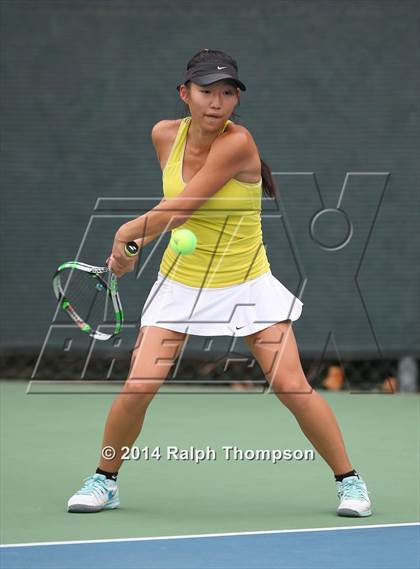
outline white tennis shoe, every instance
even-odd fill
[[[100,511],[104,509],[114,509],[120,506],[118,487],[116,482],[107,478],[101,474],[95,474],[85,479],[82,488],[77,492],[68,500],[67,509],[68,512],[83,512],[87,513]]]
[[[336,515],[350,517],[366,517],[371,515],[371,503],[368,495],[368,491],[365,482],[356,476],[348,476],[341,481],[343,482],[336,482],[338,496],[340,499],[340,503]]]

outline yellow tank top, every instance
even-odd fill
[[[270,267],[262,239],[261,218],[261,202],[262,188],[261,181],[254,183],[246,183],[231,179],[199,208],[191,216],[185,223],[173,230],[189,229],[197,236],[197,247],[191,255],[177,255],[168,244],[163,256],[159,270],[164,275],[171,279],[193,287],[217,288],[238,284],[260,276],[268,271]],[[182,170],[184,150],[191,117],[185,117],[181,122],[167,162],[162,175],[164,197],[169,200],[182,192],[186,185],[182,178]],[[231,121],[227,120],[221,133]]]

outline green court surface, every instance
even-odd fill
[[[1,385],[1,543],[17,543],[196,534],[397,523],[419,521],[419,399],[418,395],[325,394],[336,414],[343,432],[352,463],[368,484],[375,514],[365,519],[338,518],[334,515],[337,503],[334,480],[329,469],[318,455],[311,461],[280,461],[275,464],[267,460],[226,461],[222,447],[231,445],[243,449],[312,449],[290,412],[272,395],[235,393],[225,394],[199,394],[161,393],[151,404],[137,447],[161,448],[162,460],[133,460],[124,464],[120,472],[119,483],[122,505],[121,509],[97,514],[68,514],[65,508],[68,497],[78,489],[83,478],[95,471],[104,422],[113,397],[109,394],[61,394],[58,386],[56,394],[26,394],[27,383],[3,381]],[[204,448],[211,447],[216,453],[216,459],[200,462],[167,460],[167,446]]]

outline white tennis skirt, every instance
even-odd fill
[[[269,271],[258,277],[233,286],[212,288],[198,288],[189,286],[170,279],[159,272],[158,277],[151,290],[143,307],[140,326],[156,326],[188,334],[202,336],[245,336],[261,330],[281,321],[298,319],[301,315],[303,303],[296,297],[279,281]]]

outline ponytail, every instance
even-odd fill
[[[277,187],[272,174],[270,167],[263,161],[260,156],[261,166],[261,170],[262,184],[263,192],[269,197],[274,198],[278,197],[278,192]]]

